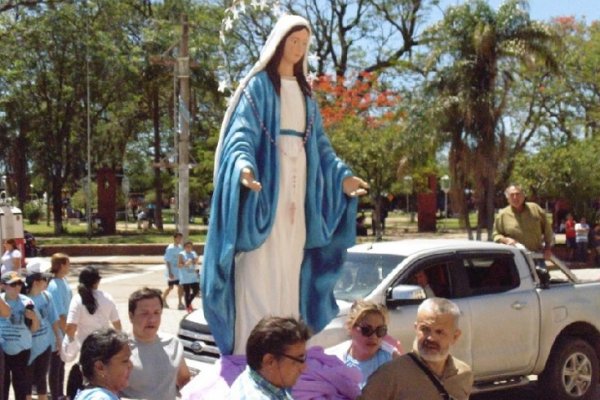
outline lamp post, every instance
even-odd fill
[[[448,194],[450,190],[450,179],[448,175],[445,175],[440,178],[440,184],[441,188],[444,193],[445,197],[444,206],[444,218],[446,219],[448,215]]]
[[[6,178],[5,174],[0,177],[0,205],[4,205],[7,200],[7,193]]]
[[[404,189],[406,193],[406,211],[407,215],[410,214],[410,206],[409,202],[410,198],[410,194],[412,193],[413,187],[413,180],[412,176],[408,175],[407,175],[403,177],[404,185]],[[411,221],[412,223],[412,219],[411,217]]]
[[[122,189],[125,201],[125,231],[127,234],[128,227],[129,199],[130,185],[129,180],[127,176],[123,176],[122,183]]]

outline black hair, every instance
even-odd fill
[[[283,55],[286,39],[292,34],[299,31],[304,30],[310,31],[308,27],[304,25],[298,25],[291,28],[279,43],[273,55],[265,67],[266,72],[275,88],[278,95],[280,94],[281,82],[281,77],[278,71],[278,68]],[[302,59],[297,62],[293,68],[294,75],[298,83],[303,94],[308,97],[312,96],[312,91],[304,73],[304,61],[307,55],[305,53]]]
[[[246,347],[247,363],[253,370],[257,371],[261,368],[264,355],[270,353],[280,358],[285,352],[288,346],[307,341],[311,336],[310,328],[302,321],[290,317],[286,318],[278,317],[269,317],[261,319],[253,329],[247,341]]]
[[[101,277],[97,268],[93,266],[86,266],[80,273],[79,278],[78,293],[81,297],[83,305],[84,305],[90,314],[94,314],[98,307],[97,301],[93,294],[93,290],[95,285],[100,281]]]
[[[93,383],[95,370],[94,365],[96,361],[100,361],[104,364],[108,364],[112,357],[119,353],[123,348],[129,345],[129,340],[127,334],[117,331],[112,328],[104,328],[93,332],[83,341],[80,353],[79,363],[81,367],[83,376],[89,381]]]

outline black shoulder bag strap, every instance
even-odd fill
[[[434,385],[438,391],[440,395],[443,400],[454,400],[449,394],[438,378],[434,375],[430,369],[425,365],[423,363],[414,353],[410,352],[406,354],[408,354],[413,361],[427,376]]]

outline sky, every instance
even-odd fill
[[[600,0],[529,0],[530,16],[534,19],[547,21],[558,16],[573,16],[579,19],[585,18],[588,23],[594,20],[600,20]],[[441,0],[440,4],[442,8],[452,5],[463,3],[463,0]],[[488,3],[497,9],[499,5],[504,1],[500,0],[488,0]]]

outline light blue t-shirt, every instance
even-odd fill
[[[374,373],[381,365],[387,362],[392,360],[392,353],[381,348],[375,353],[375,355],[367,360],[363,361],[359,361],[355,359],[347,352],[344,358],[344,362],[346,366],[359,368],[362,374],[362,379],[359,385],[361,389],[364,387],[370,375]]]
[[[40,316],[40,327],[32,336],[32,343],[30,359],[28,364],[31,365],[36,358],[50,347],[55,351],[55,337],[52,325],[59,319],[55,309],[50,293],[43,292],[35,296],[29,298],[33,301]]]
[[[65,278],[52,278],[49,283],[47,291],[50,293],[55,306],[55,310],[58,316],[62,316],[66,317],[68,314],[69,307],[72,297],[72,293],[67,282]]]
[[[196,269],[198,265],[193,263],[188,266],[181,266],[179,269],[179,278],[180,284],[187,284],[199,282],[199,277],[198,273]],[[183,258],[184,263],[185,262],[190,259],[194,260],[198,257],[196,252],[192,250],[191,252],[182,251],[178,254]]]
[[[15,355],[25,350],[31,349],[32,345],[32,334],[25,322],[25,312],[27,304],[32,304],[32,300],[25,296],[20,294],[17,299],[11,300],[6,297],[6,292],[1,295],[11,308],[11,315],[8,317],[0,317],[0,333],[4,342],[2,346],[4,353],[11,355]],[[39,313],[34,309],[39,319],[40,317]]]
[[[174,275],[175,279],[179,279],[178,258],[179,254],[183,248],[181,245],[175,245],[174,243],[168,245],[165,251],[164,257],[164,261],[170,264],[172,274]],[[168,266],[165,271],[165,275],[168,279]]]
[[[118,396],[112,392],[106,389],[99,387],[94,387],[79,391],[76,395],[74,400],[119,400]]]

